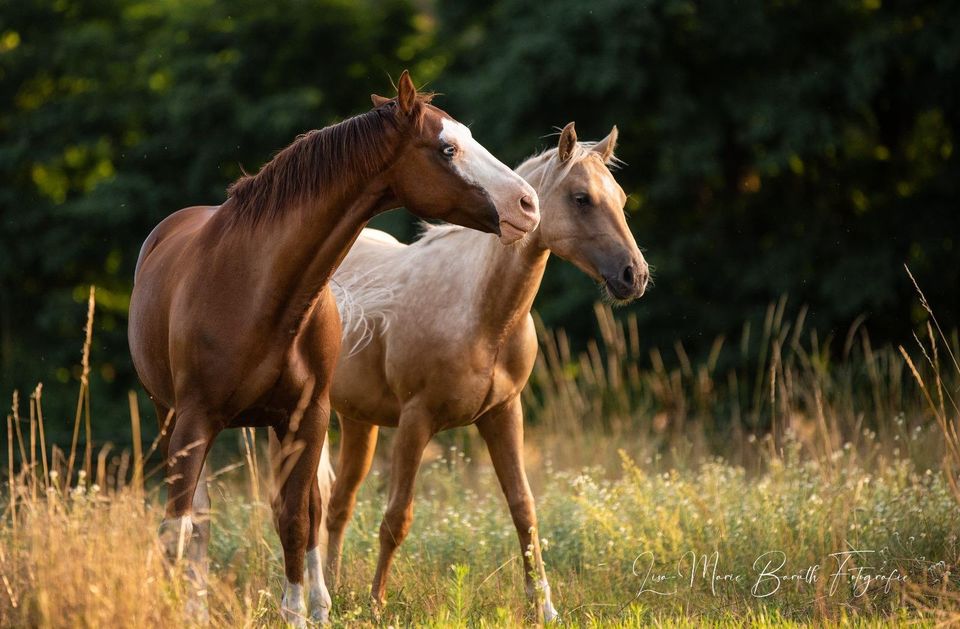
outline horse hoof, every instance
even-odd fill
[[[318,624],[325,625],[329,623],[329,616],[332,606],[331,598],[325,589],[319,591],[310,593],[309,600],[310,617],[311,621]]]
[[[546,603],[543,608],[543,617],[545,623],[553,623],[559,621],[559,614],[556,610],[551,603]]]
[[[329,616],[329,608],[319,607],[321,608],[315,608],[311,611],[310,618],[312,622],[321,625],[326,625],[330,623]]]
[[[288,582],[285,587],[280,610],[281,616],[286,624],[297,629],[305,629],[306,625],[305,611],[303,600],[303,589],[302,584],[296,584]]]
[[[306,621],[303,614],[287,609],[281,609],[281,616],[286,625],[295,629],[306,629]]]
[[[191,625],[208,626],[210,621],[209,608],[206,598],[199,596],[192,596],[185,605],[184,612],[187,619]]]
[[[371,611],[374,619],[376,623],[381,622],[384,610],[386,603],[375,598],[371,598]]]

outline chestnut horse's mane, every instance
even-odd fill
[[[386,144],[387,131],[391,128],[398,128],[401,123],[395,101],[321,129],[310,131],[297,137],[295,141],[278,153],[254,175],[246,174],[229,186],[227,190],[230,209],[238,221],[251,224],[277,219],[288,210],[318,196],[357,185],[383,168],[395,148]],[[419,94],[411,118],[416,128],[420,129],[432,94]]]

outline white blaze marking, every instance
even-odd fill
[[[519,203],[520,196],[526,194],[535,199],[535,194],[526,182],[496,158],[483,146],[473,138],[469,128],[460,123],[444,117],[439,139],[458,148],[458,154],[453,159],[453,166],[464,179],[484,189],[493,201],[499,213],[501,221],[506,221],[527,232],[537,226],[535,221],[531,226],[531,217],[523,215]]]

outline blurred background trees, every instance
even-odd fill
[[[124,391],[136,384],[126,345],[126,310],[138,248],[155,223],[182,206],[222,202],[225,188],[244,169],[252,172],[298,134],[367,109],[371,92],[390,94],[389,77],[408,67],[417,82],[443,94],[438,104],[472,127],[477,138],[509,164],[553,143],[552,131],[575,119],[581,139],[598,139],[617,123],[624,168],[616,175],[629,195],[627,210],[635,235],[656,269],[656,289],[628,309],[636,314],[649,347],[682,341],[691,353],[707,351],[716,335],[735,334],[782,295],[809,307],[808,328],[841,336],[861,314],[875,340],[902,341],[924,319],[901,265],[908,263],[945,325],[955,327],[960,309],[960,168],[954,144],[960,118],[960,5],[951,1],[835,0],[813,6],[797,1],[570,0],[542,3],[508,0],[477,2],[291,0],[219,2],[211,0],[0,0],[0,392],[46,382],[48,415],[70,417],[74,389],[49,385],[75,380],[88,284],[98,286],[98,316],[94,338],[93,404],[101,420],[127,425]],[[600,293],[570,265],[554,261],[535,306],[549,325],[564,326],[580,344],[596,333],[591,304]],[[410,216],[395,211],[374,223],[408,240],[416,231]]]

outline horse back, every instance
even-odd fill
[[[158,224],[151,232],[143,243],[136,263],[134,281],[140,276],[141,269],[146,259],[156,248],[159,244],[173,234],[177,234],[204,224],[219,206],[192,206],[173,213]]]

